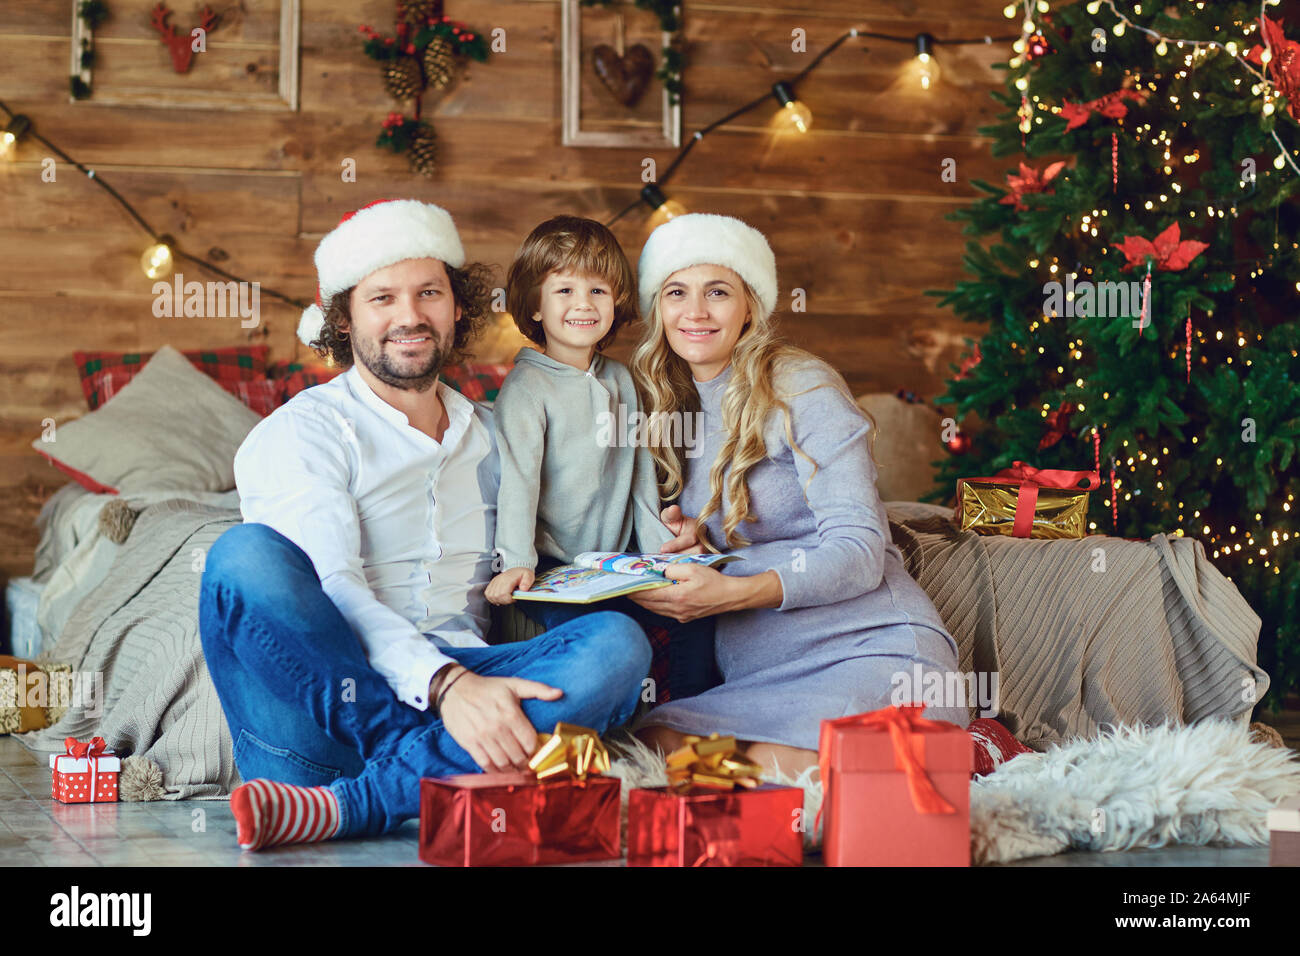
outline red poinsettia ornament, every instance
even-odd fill
[[[1179,223],[1175,222],[1152,241],[1140,236],[1125,236],[1123,242],[1111,244],[1123,252],[1127,261],[1122,271],[1128,271],[1137,266],[1141,266],[1150,258],[1155,260],[1157,269],[1164,271],[1182,271],[1203,251],[1208,247],[1208,243],[1192,240],[1181,240]]]
[[[1274,21],[1264,16],[1264,33],[1271,55],[1268,65],[1269,74],[1277,91],[1288,98],[1288,110],[1293,118],[1300,119],[1300,108],[1295,99],[1300,89],[1300,43],[1288,39],[1283,32],[1283,23],[1281,19]],[[1261,65],[1264,47],[1256,44],[1246,55],[1247,61]]]
[[[1026,194],[1050,193],[1055,191],[1047,187],[1051,182],[1066,166],[1066,161],[1059,161],[1049,165],[1042,172],[1022,162],[1019,163],[1020,175],[1008,174],[1007,179],[1009,193],[998,201],[1002,204],[1014,203],[1015,211],[1022,211],[1028,208],[1021,201]]]
[[[1127,115],[1128,108],[1123,101],[1132,100],[1140,103],[1145,101],[1146,93],[1136,90],[1120,89],[1091,101],[1080,103],[1073,103],[1067,100],[1062,102],[1059,115],[1067,121],[1067,132],[1084,125],[1094,112],[1105,117],[1115,119],[1122,118]]]
[[[967,377],[970,373],[982,360],[982,356],[979,344],[975,343],[973,351],[962,360],[958,374],[954,377],[959,381]]]
[[[1064,402],[1055,411],[1049,412],[1046,417],[1047,429],[1038,446],[1040,450],[1053,446],[1066,436],[1068,431],[1070,418],[1076,407],[1072,402]]]

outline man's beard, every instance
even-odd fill
[[[440,341],[432,328],[422,327],[409,331],[401,331],[390,334],[387,339],[411,338],[427,334],[433,339],[432,349],[425,360],[414,364],[409,360],[401,363],[401,367],[386,350],[384,341],[354,339],[352,344],[354,357],[382,382],[395,388],[425,392],[434,385],[451,352],[450,338]]]

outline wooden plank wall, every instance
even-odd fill
[[[449,14],[482,30],[505,27],[508,51],[469,66],[445,97],[426,106],[440,135],[442,176],[427,181],[372,144],[385,115],[396,106],[383,91],[376,65],[361,54],[358,22],[391,30],[391,0],[303,0],[300,111],[293,113],[112,107],[67,101],[70,5],[66,0],[0,0],[0,99],[129,197],[154,226],[239,274],[303,298],[313,292],[311,252],[342,213],[377,197],[412,196],[438,202],[454,213],[471,258],[498,264],[500,275],[530,227],[561,211],[604,219],[635,198],[643,151],[560,147],[560,7],[557,0],[493,0],[447,4]],[[993,160],[975,128],[991,120],[1005,46],[940,47],[941,84],[924,93],[910,70],[910,48],[871,40],[848,40],[797,91],[816,114],[810,136],[773,138],[766,125],[775,105],[742,118],[699,144],[665,191],[692,209],[741,216],[767,234],[777,254],[781,287],[807,289],[808,311],[784,319],[789,337],[834,362],[857,392],[907,387],[933,397],[971,330],[922,294],[958,278],[963,237],[943,216],[975,196],[970,179],[1000,180],[1005,163]],[[306,356],[295,340],[296,311],[263,297],[263,327],[245,331],[235,319],[157,319],[138,259],[148,241],[106,194],[64,165],[53,184],[40,181],[44,148],[28,139],[0,170],[0,471],[0,577],[30,573],[37,536],[31,519],[63,478],[27,447],[47,416],[62,422],[86,412],[70,354],[76,349],[198,348],[266,341],[274,358]],[[993,0],[687,0],[685,22],[690,55],[684,110],[686,135],[804,67],[811,55],[850,26],[893,33],[974,36],[1015,32]],[[216,63],[264,70],[275,62],[258,30],[238,30],[239,12],[275,6],[266,0],[212,3],[234,25],[207,38]],[[114,22],[100,36],[138,45],[132,76],[167,60],[147,26],[146,0],[113,0]],[[640,209],[617,224],[616,231],[634,264],[648,231]],[[939,163],[948,156],[957,161],[957,182],[942,182]],[[805,29],[809,54],[791,52],[791,32]],[[499,334],[484,349],[513,353],[513,338]],[[356,183],[342,181],[341,162],[356,159]],[[663,169],[673,152],[651,153]],[[194,12],[173,3],[183,24]]]

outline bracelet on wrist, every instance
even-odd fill
[[[434,706],[436,713],[441,714],[442,705],[447,694],[453,685],[465,674],[469,672],[468,668],[461,666],[461,671],[450,678],[444,678],[443,684],[438,693]]]

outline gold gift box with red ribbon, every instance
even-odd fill
[[[955,518],[961,529],[987,535],[1000,534],[1026,538],[1056,539],[1081,538],[1086,535],[1089,492],[1100,487],[1100,477],[1096,471],[1071,471],[1036,468],[1016,460],[1012,466],[992,476],[960,479],[957,486],[957,501]]]

